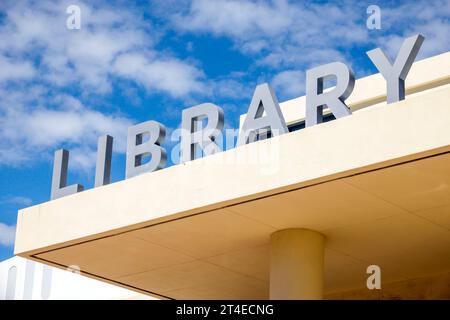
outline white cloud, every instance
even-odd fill
[[[216,1],[198,0],[192,2],[190,9],[189,15],[183,15],[177,14],[173,18],[176,25],[188,31],[208,31],[217,35],[227,35],[239,38],[249,38],[255,31],[270,35],[276,35],[289,27],[290,20],[291,15],[288,11],[289,7],[285,1],[277,1],[273,5],[261,2],[241,1],[230,1],[222,0]]]
[[[33,200],[27,197],[21,196],[4,196],[0,202],[0,203],[5,204],[9,204],[23,206],[30,206],[33,202]]]
[[[211,80],[208,87],[212,90],[211,94],[215,97],[221,98],[225,97],[229,99],[240,100],[242,99],[250,101],[254,88],[251,84],[244,84],[242,79],[238,76],[230,75],[221,79]]]
[[[59,145],[64,144],[71,146],[71,163],[75,168],[88,169],[92,168],[95,163],[91,156],[89,161],[85,160],[88,154],[95,154],[96,145],[98,136],[105,134],[110,134],[115,138],[114,145],[114,151],[125,152],[127,128],[132,124],[131,120],[121,115],[105,114],[87,107],[74,97],[65,95],[57,95],[51,99],[45,96],[47,91],[35,87],[29,92],[17,92],[6,99],[0,106],[1,111],[3,106],[3,115],[0,115],[0,163],[15,166],[32,159],[37,160],[52,157],[49,151]],[[0,90],[1,95],[7,94]]]
[[[0,245],[9,247],[13,245],[15,240],[15,235],[16,227],[7,225],[0,222]]]
[[[81,86],[97,93],[108,93],[112,87],[112,77],[125,77],[145,84],[146,88],[178,96],[191,94],[191,90],[197,91],[202,72],[188,62],[171,57],[167,53],[161,54],[153,49],[161,33],[152,26],[151,22],[146,20],[130,6],[126,7],[114,7],[104,3],[98,6],[90,6],[89,3],[77,2],[81,9],[81,30],[70,30],[66,28],[66,7],[73,2],[67,1],[38,2],[26,1],[10,3],[5,10],[6,16],[0,28],[0,66],[5,65],[7,70],[13,67],[20,67],[19,72],[2,72],[1,80],[5,81],[20,77],[30,77],[39,72],[40,80],[59,87]],[[130,54],[141,57],[145,70],[125,65]],[[148,82],[142,80],[143,72],[147,75],[152,74],[153,78]],[[120,61],[121,68],[116,68],[116,59]]]
[[[226,36],[232,38],[236,44],[236,48],[245,54],[257,55],[259,64],[268,65],[275,68],[290,66],[297,66],[301,63],[309,65],[314,63],[328,61],[336,57],[337,47],[341,48],[347,45],[367,42],[368,37],[365,23],[359,24],[361,17],[358,10],[362,8],[352,4],[335,5],[331,4],[318,4],[292,3],[284,0],[272,1],[246,1],[240,0],[228,1],[222,0],[216,1],[194,0],[187,13],[174,14],[172,19],[175,26],[183,32],[208,33],[218,36]]]
[[[26,115],[21,115],[21,119],[23,124],[23,137],[30,145],[46,147],[58,144],[63,142],[72,143],[77,143],[88,142],[99,135],[106,133],[123,136],[126,132],[126,128],[131,124],[129,120],[119,117],[105,115],[99,112],[83,108],[76,110],[60,110],[38,109]],[[122,142],[117,149],[124,152],[124,146]]]
[[[434,1],[426,1],[410,2],[391,8],[382,9],[382,17],[386,27],[393,32],[385,39],[379,39],[378,43],[381,47],[385,48],[391,57],[395,57],[405,37],[420,33],[425,36],[425,40],[420,50],[418,58],[421,59],[450,50],[450,43],[448,40],[450,37],[450,0],[438,0]]]
[[[168,92],[173,96],[178,97],[185,96],[191,93],[201,92],[205,90],[204,84],[199,80],[204,77],[203,73],[193,66],[186,64],[179,60],[174,58],[162,59],[150,61],[143,54],[137,53],[131,53],[122,55],[116,59],[113,69],[118,75],[137,81],[144,86],[150,91],[155,90]]]
[[[0,81],[5,80],[27,80],[33,78],[35,74],[35,70],[31,62],[27,61],[15,61],[6,57],[0,56]]]
[[[283,71],[279,73],[273,78],[271,82],[278,96],[281,96],[287,98],[294,98],[300,96],[304,91],[305,78],[304,80],[305,75],[303,71],[293,70],[286,70],[288,71]]]

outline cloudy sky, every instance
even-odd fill
[[[52,170],[53,152],[61,146],[70,150],[70,168],[69,183],[79,182],[89,189],[93,186],[96,142],[98,136],[107,133],[115,137],[112,174],[114,182],[123,179],[125,170],[124,156],[127,126],[144,121],[155,120],[165,124],[169,132],[179,127],[182,109],[203,102],[212,102],[224,108],[226,127],[237,127],[239,114],[246,112],[254,87],[259,83],[268,82],[273,86],[280,101],[303,95],[306,69],[324,63],[342,61],[350,65],[358,78],[377,72],[364,52],[379,46],[394,57],[404,37],[420,33],[426,36],[418,60],[450,50],[450,0],[428,1],[322,1],[312,2],[220,0],[174,1],[170,0],[148,1],[49,1],[1,0],[0,5],[0,260],[12,257],[17,210],[49,200]],[[367,7],[376,3],[381,9],[381,30],[370,30],[366,27]],[[67,29],[67,7],[74,4],[81,9],[81,29]]]

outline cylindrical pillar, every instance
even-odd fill
[[[325,238],[321,233],[311,230],[299,228],[279,230],[271,235],[270,252],[270,299],[308,300],[317,299],[322,299],[323,291],[324,248]]]

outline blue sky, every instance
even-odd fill
[[[50,192],[53,152],[61,146],[70,150],[69,183],[79,182],[89,189],[93,184],[97,136],[110,133],[115,139],[112,172],[113,181],[123,180],[125,170],[125,143],[127,126],[153,119],[164,124],[170,132],[179,127],[182,109],[204,102],[212,102],[224,108],[226,127],[237,127],[239,115],[246,112],[254,87],[259,83],[268,82],[273,86],[280,101],[303,95],[305,71],[311,67],[340,60],[351,66],[357,78],[377,72],[364,52],[379,46],[394,57],[404,37],[420,33],[426,37],[418,59],[448,51],[450,46],[450,1],[323,1],[309,2],[291,1],[171,1],[43,1],[8,0],[0,2],[0,261],[12,257],[14,234],[18,209],[48,201]],[[366,27],[367,7],[376,3],[381,9],[381,30],[370,30]],[[81,10],[81,30],[71,30],[66,27],[68,5],[78,5]],[[175,142],[168,142],[168,152]]]

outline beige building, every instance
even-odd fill
[[[450,51],[443,54],[414,63],[406,81],[407,96],[403,101],[386,105],[386,82],[379,73],[357,80],[354,91],[347,101],[354,113],[350,116],[303,129],[306,99],[302,97],[281,103],[282,112],[292,132],[232,149],[224,152],[26,208],[19,212],[15,250],[17,255],[60,268],[77,265],[86,276],[160,298],[187,299],[315,299],[325,298],[364,299],[450,299]],[[378,278],[381,287],[376,289]]]

